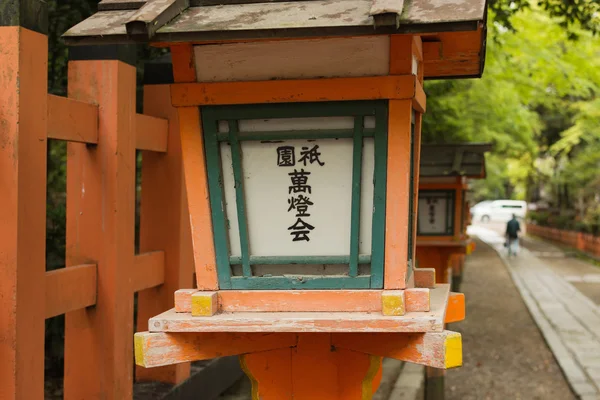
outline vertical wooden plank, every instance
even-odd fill
[[[46,146],[47,72],[47,36],[18,26],[0,26],[0,178],[0,282],[0,399],[42,399],[44,395],[44,307],[46,191]]]
[[[410,169],[410,139],[412,100],[389,100],[388,135],[388,150],[386,206],[385,267],[384,289],[404,289],[407,270],[409,203]]]
[[[201,290],[219,290],[217,273],[210,202],[209,197],[205,151],[199,109],[195,107],[182,107],[178,109],[181,144],[185,176],[185,181],[191,229],[197,288]]]
[[[173,76],[175,82],[196,82],[196,73],[193,46],[189,43],[181,43],[179,44],[175,44],[170,46],[173,68]]]
[[[461,228],[462,224],[463,197],[462,182],[462,177],[457,177],[457,188],[455,191],[454,220],[454,230],[453,234],[454,238],[458,239],[462,236],[462,232]]]
[[[413,35],[390,35],[390,75],[408,75],[412,74],[412,58],[413,54],[412,50],[413,40]]]
[[[292,348],[281,349],[247,354],[240,356],[240,363],[244,371],[251,381],[252,385],[251,400],[290,400],[294,399],[292,381]]]
[[[190,240],[189,222],[185,192],[178,115],[177,110],[170,104],[170,85],[145,85],[144,90],[144,114],[166,119],[170,122],[166,153],[161,154],[149,151],[142,152],[142,180],[140,222],[140,252],[163,250],[165,254],[165,281],[163,285],[138,293],[137,331],[146,331],[149,319],[174,306],[173,293],[180,288],[191,288],[193,284],[193,253],[184,243]],[[178,383],[186,379],[190,372],[189,362],[172,366],[148,369],[136,366],[136,381],[155,380],[170,383]]]
[[[118,60],[69,61],[69,97],[99,105],[99,137],[97,146],[74,143],[68,143],[67,178],[67,267],[88,262],[97,262],[98,280],[97,304],[93,308],[71,312],[66,315],[65,330],[65,362],[64,399],[131,399],[133,367],[133,297],[129,272],[134,260],[135,154],[135,119],[136,68]]]
[[[307,334],[298,334],[298,346],[292,350],[292,380],[294,400],[315,400],[317,393],[321,399],[338,399],[338,378],[336,358],[335,353],[331,351],[331,335],[324,333],[311,333]]]

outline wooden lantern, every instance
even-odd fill
[[[472,249],[472,242],[466,233],[469,218],[467,197],[468,179],[483,179],[486,175],[484,153],[491,150],[491,144],[459,144],[457,145],[423,145],[421,153],[416,256],[419,267],[428,268],[435,268],[437,283],[450,283],[455,280],[453,288],[457,289],[461,277],[465,254]]]
[[[237,1],[216,6],[210,1],[187,2],[150,0],[135,11],[130,1],[100,1],[101,11],[68,31],[64,37],[71,45],[142,41],[171,48],[166,85],[180,132],[197,286],[176,291],[173,309],[149,319],[149,332],[136,333],[136,363],[147,368],[226,355],[239,355],[244,369],[252,379],[254,399],[368,399],[377,388],[383,356],[449,369],[462,364],[461,334],[444,330],[444,323],[464,318],[464,298],[449,293],[449,285],[435,285],[433,271],[413,269],[421,119],[425,107],[424,78],[479,77],[483,70],[486,16],[484,0],[459,0],[454,7],[441,7],[429,1],[415,0],[406,6],[371,0],[277,2]]]

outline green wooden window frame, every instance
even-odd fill
[[[355,101],[351,102],[333,102],[201,107],[201,111],[206,158],[218,277],[220,289],[366,289],[383,287],[385,235],[385,210],[386,190],[388,106],[386,101]],[[247,220],[246,216],[240,141],[258,141],[331,138],[353,138],[352,193],[350,243],[350,253],[346,256],[250,256]],[[239,135],[238,121],[246,119],[332,117],[349,116],[354,117],[354,128],[345,130],[324,130],[271,132],[249,132]],[[363,138],[374,137],[374,190],[371,245],[371,256],[359,255],[360,209]],[[225,214],[222,171],[219,142],[228,142],[231,148],[241,249],[241,257],[230,257],[228,222]],[[348,276],[252,276],[252,265],[278,265],[282,264],[348,264]],[[370,263],[370,275],[358,275],[358,264]],[[364,129],[365,116],[375,116],[375,129]],[[218,121],[228,121],[229,133],[219,133]],[[242,265],[242,276],[232,276],[232,265]]]
[[[419,226],[418,221],[419,220],[417,217],[417,236],[454,236],[454,215],[456,198],[456,194],[454,190],[431,189],[429,190],[419,190],[419,200],[422,198],[428,197],[427,194],[432,195],[436,195],[439,197],[443,197],[447,199],[446,206],[446,225],[444,233],[422,233]]]

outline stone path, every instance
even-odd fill
[[[480,226],[471,226],[469,232],[491,245],[504,260],[523,299],[557,360],[573,391],[583,400],[600,400],[600,308],[573,286],[569,281],[552,270],[544,261],[527,249],[522,248],[518,256],[508,258],[503,245],[504,240],[498,233]]]

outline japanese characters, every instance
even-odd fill
[[[309,223],[311,214],[310,209],[314,204],[309,195],[312,195],[312,187],[309,183],[309,178],[313,171],[306,170],[304,167],[321,167],[326,164],[321,159],[321,153],[319,150],[319,145],[316,144],[311,147],[307,146],[301,147],[300,154],[296,162],[296,151],[294,146],[281,146],[277,148],[277,166],[282,167],[294,167],[292,172],[287,173],[290,178],[290,186],[288,186],[288,207],[287,211],[293,213],[296,219],[294,223],[287,228],[293,242],[306,241],[310,241],[310,234],[316,227]],[[297,163],[300,167],[295,167]]]

